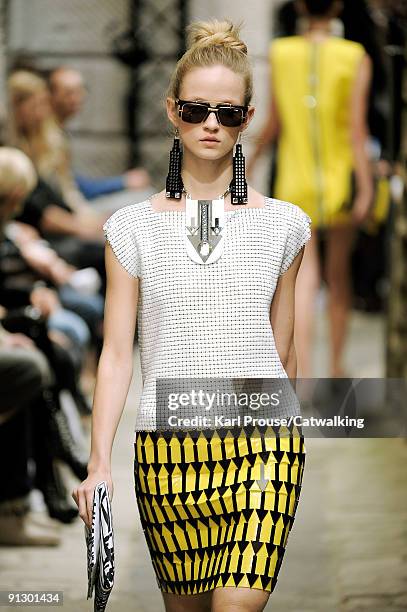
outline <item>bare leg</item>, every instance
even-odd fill
[[[211,606],[212,590],[204,593],[193,595],[179,595],[166,593],[162,593],[166,612],[211,612]]]
[[[350,264],[350,257],[355,234],[355,227],[349,224],[335,225],[328,230],[326,259],[325,264],[326,276],[329,292],[329,299],[328,303],[331,343],[331,377],[340,377],[344,375],[342,360],[352,295]]]
[[[297,360],[297,377],[310,378],[312,374],[313,321],[315,312],[315,298],[320,285],[320,275],[319,258],[317,246],[317,236],[313,231],[310,241],[306,244],[302,261],[297,277],[295,299],[295,328],[294,343],[296,348]]]
[[[254,589],[234,587],[226,587],[222,588],[216,588],[213,593],[211,612],[263,612],[271,593],[258,589]]]

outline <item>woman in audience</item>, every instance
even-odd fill
[[[44,238],[60,256],[70,264],[80,269],[91,267],[96,269],[102,281],[100,292],[103,296],[105,292],[105,283],[104,248],[102,242],[93,235],[93,230],[83,223],[77,214],[70,210],[63,200],[51,187],[40,178],[36,187],[25,200],[24,206],[20,213],[15,216],[13,220],[32,226]]]
[[[9,103],[8,138],[8,143],[19,148],[27,154],[34,164],[39,175],[66,204],[68,209],[76,213],[78,224],[87,229],[87,236],[91,235],[95,238],[101,238],[101,224],[106,220],[106,215],[96,213],[86,202],[76,187],[70,172],[69,160],[67,156],[63,135],[53,116],[49,98],[49,92],[46,82],[38,75],[28,71],[18,70],[9,77],[8,84]],[[62,219],[57,220],[60,224]]]
[[[46,238],[61,257],[78,268],[95,267],[102,279],[102,296],[105,289],[104,244],[102,227],[107,215],[96,213],[93,208],[83,202],[79,205],[73,188],[68,188],[69,167],[63,144],[61,131],[52,115],[49,99],[49,91],[45,82],[39,75],[23,70],[18,70],[11,75],[8,82],[9,102],[8,143],[19,148],[27,154],[35,165],[39,178],[36,187],[27,199],[24,208],[16,219],[32,225]]]
[[[16,264],[19,260],[10,256],[10,248],[0,259],[0,265],[4,265],[3,285],[0,294],[3,348],[15,348],[17,344],[9,339],[21,338],[30,347],[38,348],[47,360],[53,382],[44,383],[44,392],[35,403],[36,407],[32,422],[32,443],[36,467],[36,485],[42,492],[50,515],[67,523],[78,514],[69,505],[66,498],[66,490],[53,463],[53,457],[57,457],[67,463],[77,477],[82,479],[86,473],[86,456],[73,437],[60,403],[62,390],[69,394],[78,408],[88,407],[78,384],[79,369],[73,360],[72,352],[65,349],[60,334],[56,336],[46,328],[56,300],[52,291],[44,287],[33,289],[27,277],[17,273]],[[34,168],[27,156],[19,150],[2,147],[0,153],[0,233],[9,214],[16,209],[35,183],[36,177]],[[8,418],[13,416],[13,409],[20,408],[24,397],[24,375],[18,376],[20,363],[15,363],[14,355],[2,352],[1,386],[2,408],[8,412]],[[13,421],[8,427],[5,437],[0,435],[2,452],[13,454],[14,446],[10,447],[19,429]],[[14,521],[9,515],[7,505],[5,523]],[[36,309],[14,308],[31,304]],[[12,310],[8,311],[3,307],[8,300]],[[22,390],[18,393],[13,391],[13,387],[19,387],[21,382]],[[19,418],[25,423],[25,417],[22,413]],[[15,376],[10,375],[15,365]],[[7,239],[3,239],[0,244],[4,246]],[[8,332],[23,332],[17,335]],[[23,471],[19,474],[24,481]],[[8,246],[13,246],[10,240]]]
[[[0,149],[0,303],[8,309],[14,309],[32,305],[46,321],[49,337],[65,351],[64,360],[67,364],[61,370],[73,395],[79,400],[79,408],[89,413],[88,405],[79,387],[79,378],[83,362],[83,351],[88,345],[90,335],[87,325],[79,315],[63,308],[55,290],[46,286],[37,286],[36,282],[44,283],[41,276],[23,259],[17,246],[4,235],[4,229],[11,214],[19,207],[27,192],[31,190],[36,181],[33,165],[25,154],[15,149],[4,147]],[[99,312],[100,320],[104,312]]]
[[[45,281],[47,274],[46,266],[39,261],[38,252],[29,254],[28,244],[24,246],[26,258],[12,239],[7,234],[7,222],[11,217],[21,206],[25,193],[31,191],[36,181],[36,176],[34,168],[26,155],[16,149],[1,147],[0,152],[0,294],[2,303],[8,308],[15,308],[31,304],[37,308],[48,320],[48,328],[59,333],[53,335],[56,342],[61,342],[74,350],[79,358],[90,342],[90,335],[88,327],[80,316],[64,308],[55,289],[58,285],[55,281],[54,273],[49,279],[55,283],[49,287]],[[97,313],[100,319],[103,315],[103,310]],[[61,333],[67,337],[61,339]]]

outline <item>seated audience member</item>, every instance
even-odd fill
[[[45,239],[65,261],[79,269],[88,268],[95,268],[102,280],[101,294],[104,295],[106,278],[104,255],[103,227],[93,221],[85,223],[82,215],[71,210],[54,190],[40,178],[37,186],[27,197],[21,210],[14,218],[15,220],[32,226]]]
[[[65,129],[67,122],[82,110],[86,94],[86,90],[82,75],[79,71],[67,66],[62,66],[51,71],[48,82],[51,94],[51,104],[57,120],[60,126]],[[75,173],[76,183],[84,196],[88,199],[124,190],[135,190],[146,189],[151,185],[148,173],[143,168],[134,168],[121,175],[108,177],[91,177]],[[69,149],[68,142],[65,148]]]
[[[46,238],[61,257],[78,268],[95,267],[102,278],[102,295],[105,287],[104,245],[103,224],[110,213],[97,213],[86,202],[71,179],[69,166],[62,132],[53,117],[49,101],[49,91],[45,81],[37,75],[31,72],[20,70],[11,75],[8,82],[9,92],[9,104],[8,141],[25,152],[34,164],[40,178],[34,190],[29,196],[18,219],[34,226]]]
[[[2,329],[0,324],[0,460],[3,466],[7,465],[7,470],[2,470],[0,477],[0,545],[15,546],[54,546],[60,543],[58,523],[44,514],[31,511],[29,494],[34,487],[35,479],[30,475],[29,463],[32,456],[32,447],[44,444],[45,440],[33,440],[34,431],[32,425],[30,412],[41,396],[42,389],[51,382],[51,376],[46,359],[27,336],[19,333],[11,334]]]
[[[21,269],[21,260],[12,241],[4,237],[4,228],[9,217],[18,207],[25,196],[34,186],[36,179],[35,169],[26,155],[19,150],[2,147],[0,151],[0,253],[0,296],[2,328],[2,337],[0,394],[2,411],[8,413],[7,422],[19,405],[18,400],[21,396],[15,391],[16,385],[24,390],[24,374],[27,360],[19,361],[14,353],[18,344],[15,340],[16,336],[29,348],[34,344],[46,357],[53,375],[52,388],[48,380],[47,394],[37,398],[40,404],[32,420],[33,434],[33,454],[36,465],[35,486],[41,490],[50,515],[64,522],[70,522],[78,513],[67,503],[67,493],[52,460],[54,455],[66,462],[78,478],[82,479],[86,473],[86,458],[75,442],[64,418],[59,402],[59,394],[63,391],[68,394],[78,410],[89,413],[90,409],[79,385],[79,377],[82,358],[81,349],[76,344],[78,331],[85,332],[85,341],[89,336],[89,331],[80,317],[61,308],[54,292],[46,287],[33,287],[29,269]],[[3,503],[0,507],[0,542],[20,544],[37,543],[57,543],[58,539],[33,531],[28,515],[25,520],[25,501],[13,500],[14,496],[23,495],[28,491],[14,490],[5,483]],[[26,413],[22,412],[3,426],[0,432],[0,455],[4,465],[12,461],[14,449],[21,450],[24,440],[17,437],[20,429],[26,426]],[[24,462],[17,463],[17,488],[22,481],[29,490],[31,484],[27,482],[27,468]],[[3,349],[13,349],[11,356]],[[22,462],[27,454],[20,452]],[[32,306],[31,311],[20,306]],[[16,474],[11,476],[14,483]]]
[[[33,165],[24,153],[16,149],[1,146],[0,151],[0,303],[8,309],[14,310],[31,305],[44,318],[50,338],[59,345],[62,352],[66,350],[67,354],[64,358],[67,363],[65,370],[66,374],[71,373],[68,384],[71,393],[81,401],[80,409],[86,404],[78,386],[79,377],[83,363],[84,353],[90,338],[89,328],[79,315],[63,308],[56,291],[52,288],[45,286],[37,286],[38,281],[42,284],[47,265],[38,261],[38,254],[30,254],[31,259],[37,258],[37,267],[42,274],[39,273],[25,261],[15,243],[4,235],[4,229],[9,218],[19,207],[25,195],[35,183],[36,177]],[[77,305],[91,310],[96,304],[87,301],[88,298],[77,293],[74,297]],[[100,302],[97,306],[98,310],[93,310],[91,324],[101,325],[103,314]],[[66,298],[73,300],[72,293]]]
[[[84,319],[90,330],[93,342],[97,345],[102,342],[103,332],[104,299],[98,292],[101,286],[101,279],[97,272],[94,268],[86,268],[79,270],[66,262],[51,248],[48,242],[43,240],[36,230],[30,226],[19,222],[9,222],[5,228],[5,234],[19,251],[22,259],[31,270],[43,278],[47,285],[56,289],[61,303],[66,309],[71,310]],[[27,228],[37,233],[35,237],[27,238]]]
[[[85,225],[93,223],[100,227],[106,217],[94,211],[79,191],[71,174],[69,157],[63,132],[55,120],[50,103],[50,93],[45,80],[38,75],[28,71],[19,70],[11,74],[8,80],[9,113],[8,122],[8,144],[24,151],[33,162],[39,176],[54,189],[71,209],[84,216],[82,221]]]
[[[81,365],[83,350],[87,348],[90,338],[89,329],[80,316],[81,308],[89,314],[88,324],[93,328],[100,325],[103,318],[103,298],[99,296],[95,299],[80,294],[69,283],[69,279],[75,271],[42,244],[35,244],[34,240],[27,242],[19,248],[12,238],[7,237],[7,221],[20,207],[25,195],[35,183],[36,177],[34,167],[26,155],[19,150],[1,146],[0,151],[0,295],[2,303],[9,309],[32,304],[48,319],[48,328],[57,330],[69,337]],[[62,308],[60,298],[64,299],[64,294],[67,299],[67,306],[78,310],[78,314]]]
[[[39,513],[29,513],[31,503],[28,495],[33,488],[41,491],[49,516],[65,523],[71,522],[79,513],[70,503],[64,482],[55,459],[65,463],[81,481],[86,473],[87,453],[74,438],[65,411],[61,408],[60,393],[65,387],[69,365],[62,351],[47,338],[43,322],[35,318],[27,317],[27,324],[23,332],[11,333],[4,328],[2,323],[10,325],[8,313],[0,305],[0,462],[8,467],[0,475],[0,545],[34,545],[58,543],[52,535],[36,528],[35,523],[47,528],[54,525]]]

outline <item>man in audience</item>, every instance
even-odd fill
[[[52,71],[49,77],[49,84],[51,95],[51,102],[56,117],[61,127],[65,128],[67,122],[82,110],[86,94],[86,90],[82,75],[79,71],[66,66],[62,66]],[[87,199],[92,199],[100,196],[125,190],[139,190],[149,188],[150,182],[148,174],[143,168],[134,168],[121,175],[109,177],[90,177],[80,174],[75,175],[78,186]]]

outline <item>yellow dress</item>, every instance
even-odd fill
[[[296,203],[310,216],[314,227],[320,227],[345,222],[349,219],[352,202],[352,171],[354,166],[350,125],[351,95],[358,68],[365,51],[361,44],[339,38],[331,37],[321,42],[314,42],[302,36],[293,36],[277,39],[270,44],[270,57],[273,90],[276,100],[281,127],[278,144],[277,171],[274,196],[279,199]]]

